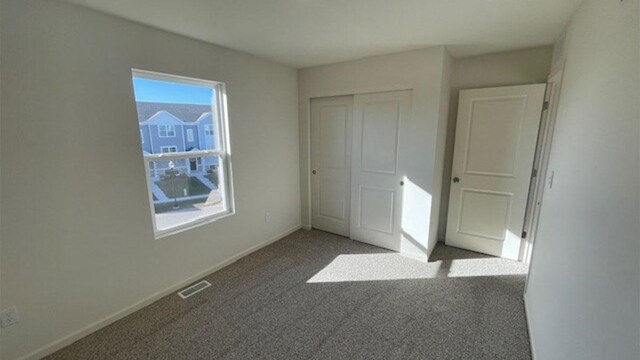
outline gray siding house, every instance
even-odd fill
[[[176,104],[144,102],[137,102],[138,115],[140,134],[143,152],[147,154],[157,154],[169,152],[185,152],[197,150],[216,149],[216,130],[212,116],[217,113],[210,105]],[[192,158],[194,159],[173,161],[175,169],[190,174],[198,173],[203,174],[217,166],[218,158]],[[169,167],[169,161],[150,162],[150,169],[152,176],[157,177],[163,174]]]

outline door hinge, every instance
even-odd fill
[[[544,100],[542,109],[543,111],[548,109],[549,107],[549,101],[545,101]]]
[[[527,237],[527,233],[528,232],[524,231],[522,233],[522,239],[525,239]]]

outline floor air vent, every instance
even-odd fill
[[[178,292],[178,295],[183,299],[185,299],[203,290],[211,285],[210,283],[204,280],[203,280]]]

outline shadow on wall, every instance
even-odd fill
[[[446,237],[446,230],[448,217],[449,201],[453,162],[453,156],[455,141],[455,136],[457,121],[458,104],[460,88],[452,88],[450,94],[449,113],[446,132],[445,155],[443,174],[442,185],[441,189],[442,193],[439,212],[438,233],[438,241],[444,241]]]

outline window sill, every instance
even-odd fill
[[[155,238],[156,240],[178,234],[192,229],[224,219],[235,215],[235,210],[228,210],[228,211],[206,217],[181,225],[180,225],[164,230],[155,231]]]

